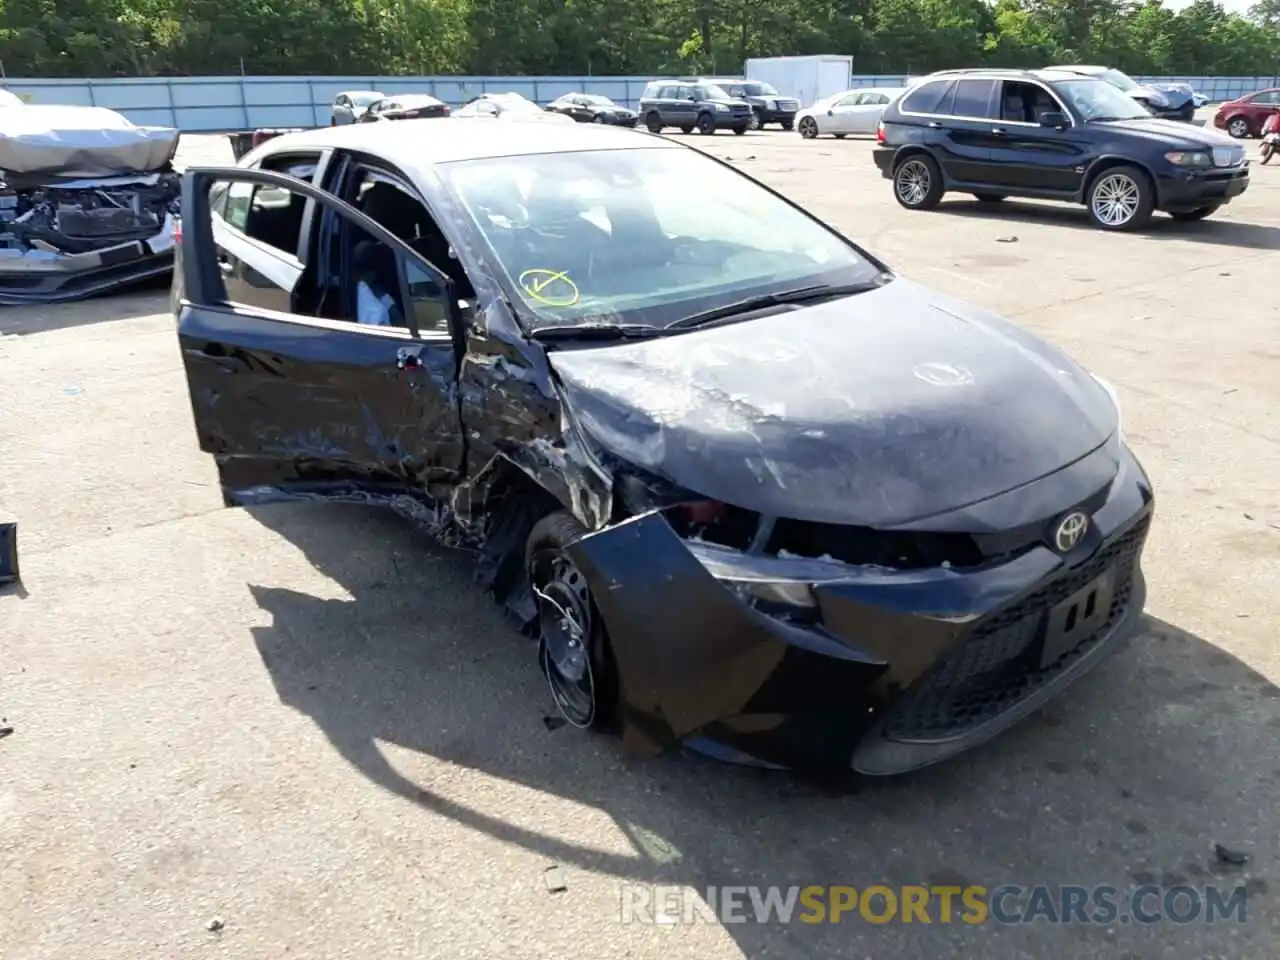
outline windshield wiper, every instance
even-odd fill
[[[583,324],[560,324],[537,327],[529,332],[529,337],[535,340],[544,341],[572,340],[576,339],[591,340],[642,339],[661,335],[665,328],[656,326],[639,324],[585,323]]]
[[[769,307],[800,303],[827,298],[849,296],[867,292],[883,286],[891,278],[889,274],[880,274],[874,280],[845,285],[819,284],[759,295],[689,315],[667,325],[664,329],[669,330],[697,327]]]

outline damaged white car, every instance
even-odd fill
[[[180,131],[166,127],[137,126],[120,114],[106,108],[59,105],[23,106],[0,110],[0,304],[70,301],[91,296],[171,273],[180,197],[180,177],[171,169]]]

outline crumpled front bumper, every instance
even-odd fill
[[[68,302],[83,299],[170,274],[174,261],[173,221],[169,220],[159,234],[146,241],[131,241],[92,251],[71,254],[40,250],[22,252],[0,249],[0,305]]]
[[[1137,462],[1126,452],[1121,474],[1092,520],[1094,532],[1083,556],[1062,557],[1045,547],[1034,548],[1005,563],[977,570],[933,569],[903,572],[846,566],[832,561],[750,555],[703,542],[682,540],[658,511],[584,537],[569,547],[608,628],[619,680],[619,713],[626,745],[649,756],[690,738],[706,738],[747,759],[797,770],[850,770],[873,775],[895,774],[935,763],[988,739],[1032,711],[1097,662],[1137,622],[1145,597],[1139,561],[1152,506],[1151,489]],[[1042,662],[1049,614],[1107,571],[1114,590],[1102,625],[1053,663]],[[754,599],[773,592],[783,601],[763,608]],[[786,606],[807,592],[810,606]]]

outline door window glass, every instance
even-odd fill
[[[961,79],[956,85],[954,102],[949,112],[954,116],[979,119],[988,117],[990,100],[995,81],[987,79]]]
[[[902,108],[903,112],[928,114],[937,113],[944,97],[952,91],[955,81],[949,79],[929,82],[923,84],[910,92],[903,101]]]

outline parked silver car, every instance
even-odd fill
[[[331,105],[331,126],[350,124],[358,121],[368,108],[385,96],[382,92],[370,90],[345,91],[336,95]]]

